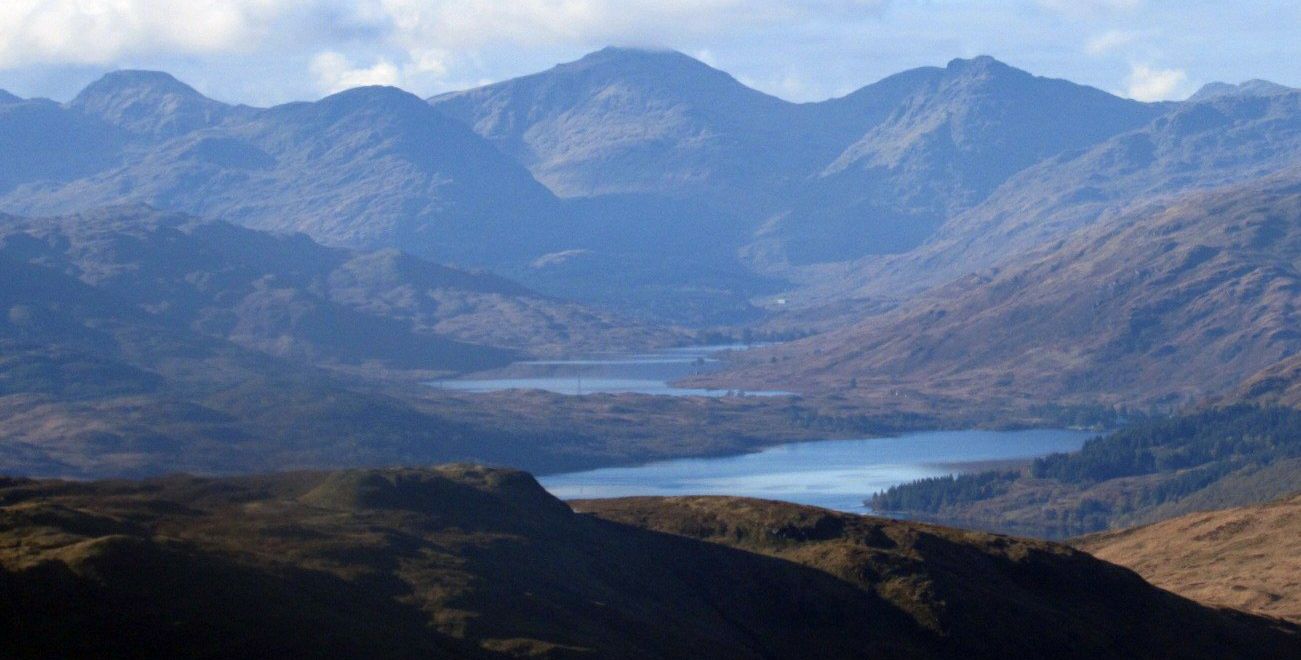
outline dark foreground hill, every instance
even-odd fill
[[[1077,540],[1073,544],[1100,558],[1130,567],[1158,586],[1202,602],[1238,608],[1301,622],[1301,493],[1265,504],[1194,513],[1151,525],[1089,536]]]
[[[576,514],[521,472],[461,465],[436,468],[307,473],[219,480],[179,477],[143,482],[69,482],[6,480],[0,487],[0,652],[7,657],[76,657],[126,654],[149,657],[726,657],[1101,657],[1285,657],[1301,651],[1301,631],[1289,625],[1228,610],[1211,609],[1151,587],[1133,573],[1064,546],[853,516],[779,503],[717,498],[647,499],[587,503],[599,516]]]

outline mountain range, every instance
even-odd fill
[[[902,72],[840,98],[797,105],[749,89],[730,76],[679,53],[612,48],[535,75],[431,99],[429,104],[392,88],[355,89],[314,102],[259,109],[214,102],[164,73],[129,71],[110,73],[64,105],[34,99],[4,104],[0,124],[11,143],[0,184],[0,209],[27,215],[65,214],[111,204],[140,203],[261,229],[302,232],[327,245],[366,249],[394,247],[441,262],[491,268],[543,291],[661,318],[706,322],[754,318],[746,300],[776,290],[807,266],[908,250],[927,240],[947,218],[980,202],[1014,173],[1060,152],[1084,148],[1143,125],[1168,110],[1165,104],[1141,104],[1060,80],[1039,78],[986,57]]]
[[[210,100],[166,74],[128,71],[109,74],[62,107],[38,101],[10,105],[0,122],[18,140],[34,140],[58,130],[50,124],[62,121],[79,125],[105,147],[73,175],[50,176],[23,170],[24,152],[6,150],[10,175],[4,207],[19,213],[49,215],[114,204],[137,203],[229,221],[264,230],[300,231],[328,244],[362,248],[410,246],[425,256],[457,256],[462,263],[486,262],[483,238],[489,231],[498,237],[491,258],[499,262],[508,255],[511,237],[526,238],[555,207],[555,200],[523,170],[454,122],[448,121],[415,97],[390,87],[349,90],[314,103],[289,104],[266,110],[227,106]],[[524,215],[533,219],[505,231],[512,219]],[[70,153],[60,160],[78,161]]]
[[[1294,90],[1263,95],[1250,88],[1240,93],[1213,96],[1204,102],[1182,103],[1145,125],[1082,150],[1064,152],[1019,172],[976,207],[952,217],[922,246],[903,254],[859,261],[840,280],[827,284],[830,298],[900,298],[914,292],[998,265],[1003,261],[1068,238],[1073,233],[1149,201],[1271,176],[1301,166],[1301,92]]]
[[[516,357],[674,343],[687,335],[662,325],[754,324],[776,336],[815,335],[743,358],[710,384],[788,390],[868,407],[905,396],[1023,410],[1045,403],[1166,408],[1249,389],[1287,392],[1295,371],[1295,186],[1301,162],[1301,92],[1265,81],[1210,86],[1182,103],[1139,103],[1074,83],[1035,76],[985,56],[905,71],[833,100],[795,104],[752,90],[725,73],[677,52],[610,48],[537,74],[423,100],[394,88],[370,87],[266,109],[220,104],[162,72],[111,72],[66,103],[5,97],[0,119],[0,209],[12,212],[2,236],[14,268],[68,278],[52,287],[92,287],[103,305],[122,303],[184,337],[320,367],[461,370],[498,365]],[[42,314],[37,306],[10,314],[26,323]],[[87,324],[49,320],[70,333]]]
[[[922,241],[948,214],[978,202],[1007,176],[1048,156],[1090,144],[1138,126],[1161,112],[1161,106],[1145,105],[1060,80],[1038,78],[986,57],[902,72],[842,97],[818,103],[794,104],[751,90],[726,74],[679,53],[609,48],[539,74],[429,99],[435,107],[466,124],[511,155],[558,195],[573,197],[635,194],[704,200],[718,221],[741,224],[747,229],[738,246],[755,267],[823,262],[907,249]]]

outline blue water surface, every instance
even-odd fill
[[[1002,431],[963,430],[912,433],[886,438],[805,442],[775,446],[756,453],[733,456],[671,460],[632,467],[607,468],[541,477],[542,485],[561,499],[622,497],[626,496],[729,495],[775,499],[859,513],[868,511],[862,502],[880,489],[922,478],[973,470],[971,463],[1027,459],[1080,449],[1084,441],[1097,433],[1071,430],[1036,430]]]
[[[431,387],[468,392],[491,392],[518,389],[542,390],[567,395],[585,395],[601,393],[631,393],[672,396],[709,396],[714,397],[739,394],[749,396],[777,396],[791,394],[787,392],[764,390],[746,391],[674,387],[669,383],[686,377],[715,371],[723,365],[718,355],[728,351],[746,349],[741,345],[724,345],[675,348],[636,354],[616,354],[568,360],[543,360],[519,362],[507,368],[508,376],[481,377],[472,374],[466,377],[432,382]]]

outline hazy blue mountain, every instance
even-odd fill
[[[989,214],[1010,213],[1007,190],[1091,188],[1089,167],[1112,167],[1108,161],[1062,168],[1078,154],[1174,111],[1185,133],[1163,142],[1176,153],[1199,120],[1174,104],[1141,104],[1067,82],[1036,77],[986,57],[905,71],[837,99],[796,105],[748,88],[734,78],[680,53],[611,48],[534,75],[423,101],[393,88],[357,88],[316,101],[256,110],[214,102],[164,73],[116,72],[93,84],[68,105],[28,100],[0,106],[0,209],[27,215],[62,215],[109,204],[140,203],[267,230],[304,232],[323,244],[367,249],[396,248],[444,263],[488,267],[547,293],[693,323],[734,322],[754,315],[749,298],[785,288],[785,277],[838,291],[880,282],[895,292],[944,278],[968,256],[989,264],[990,255],[924,256],[956,235],[997,248]],[[1284,158],[1282,151],[1255,154],[1245,145],[1202,143],[1185,166],[1170,159],[1165,175],[1176,189],[1181,181],[1221,181],[1249,173],[1255,157],[1267,165]],[[801,266],[863,259],[844,281],[829,282],[826,270]],[[1102,193],[1097,209],[1145,189],[1138,183]],[[877,278],[883,263],[891,265],[890,276]],[[1220,147],[1240,154],[1224,160]]]
[[[747,297],[753,280],[730,253],[743,237],[730,223],[703,222],[717,215],[698,204],[657,198],[563,204],[524,169],[477,135],[415,97],[392,88],[358,88],[312,103],[296,103],[263,110],[234,108],[210,101],[165,74],[121,71],[94,84],[66,106],[40,101],[0,107],[0,134],[16,143],[1,156],[15,162],[0,179],[0,208],[25,215],[58,215],[111,204],[142,203],[268,230],[301,231],[326,244],[372,249],[393,247],[444,262],[491,267],[554,294],[595,300],[631,311],[655,308],[678,318],[697,318],[701,310],[748,311]],[[588,254],[557,269],[554,254]],[[677,292],[686,289],[701,302],[681,305]],[[722,272],[730,288],[717,286]]]
[[[1199,102],[1225,96],[1267,96],[1291,93],[1299,90],[1261,79],[1253,79],[1237,84],[1214,82],[1205,85],[1187,99],[1187,102]]]
[[[17,103],[23,100],[19,97],[5,90],[0,89],[0,104],[4,104]]]
[[[80,92],[68,105],[70,109],[98,119],[133,134],[155,138],[168,138],[216,125],[230,117],[250,112],[249,108],[235,108],[207,98],[189,86],[162,72],[130,70],[109,73]]]
[[[694,325],[738,323],[757,319],[760,312],[749,303],[750,297],[781,290],[784,283],[755,275],[737,257],[737,247],[749,239],[748,227],[719,213],[705,200],[680,199],[654,194],[614,194],[564,200],[570,247],[545,254],[509,274],[533,287],[559,295],[609,307],[626,314]]]
[[[59,122],[87,132],[89,146],[104,143],[102,154],[90,148],[91,159],[64,153],[53,161],[76,165],[74,171],[52,171],[46,177],[27,176],[2,199],[5,210],[31,215],[61,214],[110,204],[137,203],[231,221],[257,228],[304,232],[321,242],[354,247],[399,247],[415,253],[463,263],[497,263],[546,253],[545,240],[564,237],[556,200],[523,169],[456,122],[447,119],[418,98],[392,88],[360,88],[312,103],[296,103],[264,110],[231,109],[201,97],[163,74],[112,74],[89,88],[67,107],[43,105],[39,120],[0,122],[1,128],[17,122],[21,135],[68,135]],[[4,107],[5,115],[15,115],[33,102]]]
[[[705,195],[735,202],[757,192],[765,196],[775,181],[798,173],[800,164],[808,166],[818,145],[804,143],[799,107],[744,86],[729,75],[677,52],[608,48],[544,72],[472,90],[442,95],[429,101],[442,112],[465,123],[530,169],[537,179],[565,197],[652,192],[677,197]]]
[[[795,104],[751,89],[727,74],[677,51],[607,48],[543,72],[466,91],[445,94],[429,99],[433,106],[468,125],[528,167],[538,179],[562,197],[588,197],[612,194],[653,194],[704,199],[754,211],[779,202],[786,192],[826,165],[850,143],[883,119],[907,96],[938,75],[940,69],[922,68],[892,76],[847,96],[820,103]]]
[[[508,351],[458,342],[432,332],[415,332],[407,320],[368,312],[335,300],[335,288],[348,289],[350,282],[332,277],[335,271],[344,268],[356,255],[319,246],[303,236],[277,237],[223,223],[202,222],[183,216],[156,213],[144,208],[114,208],[67,217],[28,219],[8,217],[0,221],[0,252],[14,260],[43,267],[94,288],[93,298],[127,306],[151,315],[152,320],[275,355],[311,361],[361,363],[372,359],[410,367],[464,369],[502,364],[514,356]],[[424,280],[412,278],[412,284],[422,289],[438,289],[444,274],[430,268]],[[492,285],[500,292],[519,296],[520,288],[485,277],[472,284],[482,288]],[[449,284],[470,279],[466,274],[452,273]]]
[[[69,181],[92,175],[120,164],[128,136],[122,131],[106,124],[101,120],[68,110],[49,100],[36,99],[0,103],[0,196],[23,184]]]
[[[1124,207],[1194,190],[1251,181],[1301,164],[1301,92],[1264,96],[1227,95],[1198,103],[1182,104],[1138,130],[1125,133],[1089,148],[1059,154],[1016,174],[980,205],[952,217],[922,246],[905,254],[865,260],[824,290],[826,299],[840,300],[846,297],[895,298],[993,266],[1003,259],[1061,241],[1078,230],[1124,211]]]
[[[498,463],[506,452],[533,444],[503,437],[499,430],[475,429],[420,411],[392,397],[352,389],[334,372],[240,346],[218,336],[224,309],[251,320],[273,318],[276,313],[294,318],[280,327],[285,347],[336,348],[359,327],[334,327],[328,337],[312,334],[310,322],[336,312],[347,322],[348,315],[304,293],[267,314],[249,315],[245,302],[259,294],[245,279],[247,267],[234,258],[227,269],[211,268],[200,253],[188,279],[170,279],[168,270],[185,266],[153,263],[157,243],[188,242],[164,221],[162,230],[128,228],[124,236],[100,236],[94,228],[43,224],[32,234],[11,227],[18,220],[7,216],[0,223],[9,228],[0,253],[0,422],[0,459],[9,474],[56,474],[68,476],[248,471],[336,462],[391,464],[454,460],[480,455]],[[373,358],[392,356],[395,348],[414,343],[400,333],[368,336],[361,354]],[[453,343],[434,339],[418,347],[427,353]],[[95,225],[115,225],[125,220],[100,217]],[[393,333],[373,320],[369,329]],[[211,255],[228,247],[214,241]],[[230,333],[241,342],[257,336]]]
[[[712,205],[713,214],[699,220],[746,227],[750,234],[742,244],[747,262],[762,269],[902,251],[923,241],[950,213],[974,205],[1011,174],[1055,153],[1088,145],[1139,126],[1163,111],[1163,107],[1129,101],[1064,81],[1038,78],[986,57],[906,71],[842,97],[818,103],[793,104],[749,89],[728,75],[678,52],[606,49],[542,73],[429,99],[436,108],[462,121],[529,168],[540,181],[565,198],[634,193],[692,199]]]
[[[746,369],[715,386],[781,387],[803,391],[828,391],[853,381],[862,397],[902,388],[971,400],[1079,401],[1108,404],[1189,404],[1233,391],[1246,379],[1301,352],[1301,167],[1300,163],[1277,175],[1228,187],[1155,199],[1023,252],[1007,254],[997,267],[935,288],[856,325],[748,356]]]
[[[96,296],[151,314],[156,321],[274,355],[315,362],[384,362],[404,368],[461,370],[497,366],[515,357],[514,349],[538,352],[630,346],[669,341],[670,336],[568,303],[548,298],[499,277],[447,268],[394,250],[361,252],[321,246],[302,235],[273,235],[228,224],[151,211],[141,207],[120,207],[57,218],[3,218],[0,222],[0,253],[18,262],[38,265],[95,288]]]
[[[923,242],[948,216],[978,203],[1014,173],[1060,152],[1085,147],[1140,126],[1163,111],[1162,107],[1121,99],[1101,91],[1066,81],[1037,77],[987,57],[952,61],[946,68],[931,73],[883,119],[845,149],[802,190],[798,206],[764,233],[784,244],[787,256],[796,263],[836,261],[874,253],[900,252]]]

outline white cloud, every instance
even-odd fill
[[[266,26],[295,5],[283,0],[230,0],[212,1],[172,0],[4,0],[0,5],[0,68],[43,63],[74,64],[104,64],[139,53],[206,54],[242,49],[262,38]]]
[[[496,1],[474,0],[377,0],[392,22],[398,41],[407,44],[436,44],[444,49],[475,48],[506,43],[525,45],[548,45],[562,43],[618,43],[628,45],[656,45],[682,37],[708,35],[762,25],[777,25],[802,19],[877,15],[887,0],[813,0],[796,3],[774,0],[525,0]]]
[[[355,87],[373,85],[399,85],[402,81],[402,75],[397,66],[386,60],[381,60],[369,67],[356,67],[347,57],[340,53],[328,51],[317,54],[311,61],[311,70],[317,82],[318,88],[325,93],[332,93]]]
[[[319,89],[327,92],[352,83],[408,84],[427,88],[447,80],[452,69],[491,49],[614,45],[672,46],[765,27],[779,27],[810,20],[870,18],[877,16],[888,0],[812,0],[795,4],[782,0],[0,0],[0,70],[32,66],[94,65],[120,66],[188,57],[200,58],[230,54],[257,57],[297,57],[310,62],[310,72]]]
[[[816,92],[806,79],[791,72],[783,72],[771,77],[757,79],[746,76],[741,76],[737,79],[743,84],[752,88],[759,89],[782,98],[793,99],[809,98]]]
[[[1131,65],[1131,71],[1127,81],[1127,95],[1131,98],[1142,101],[1152,101],[1167,100],[1175,97],[1187,81],[1186,72],[1180,69],[1162,69],[1142,64]]]
[[[1113,52],[1135,43],[1141,36],[1138,32],[1123,30],[1110,30],[1089,38],[1085,45],[1084,50],[1089,56],[1102,56]]]
[[[1123,90],[1128,63],[1176,62],[1199,75],[1223,79],[1274,78],[1295,84],[1301,53],[1291,28],[1301,19],[1301,4],[1293,0],[1262,0],[1225,12],[1222,3],[1194,0],[1170,12],[1169,3],[1140,0],[973,0],[962,2],[863,0],[389,0],[0,0],[0,86],[27,96],[66,98],[107,69],[120,67],[166,69],[222,100],[266,104],[309,98],[348,79],[389,80],[424,95],[539,70],[605,45],[670,47],[698,55],[730,73],[757,81],[770,91],[802,100],[820,99],[909,67],[946,62],[953,57],[988,53],[1036,73]],[[1211,25],[1222,48],[1207,49],[1200,38]],[[310,66],[321,53],[341,53],[344,63],[323,59],[315,73]]]

